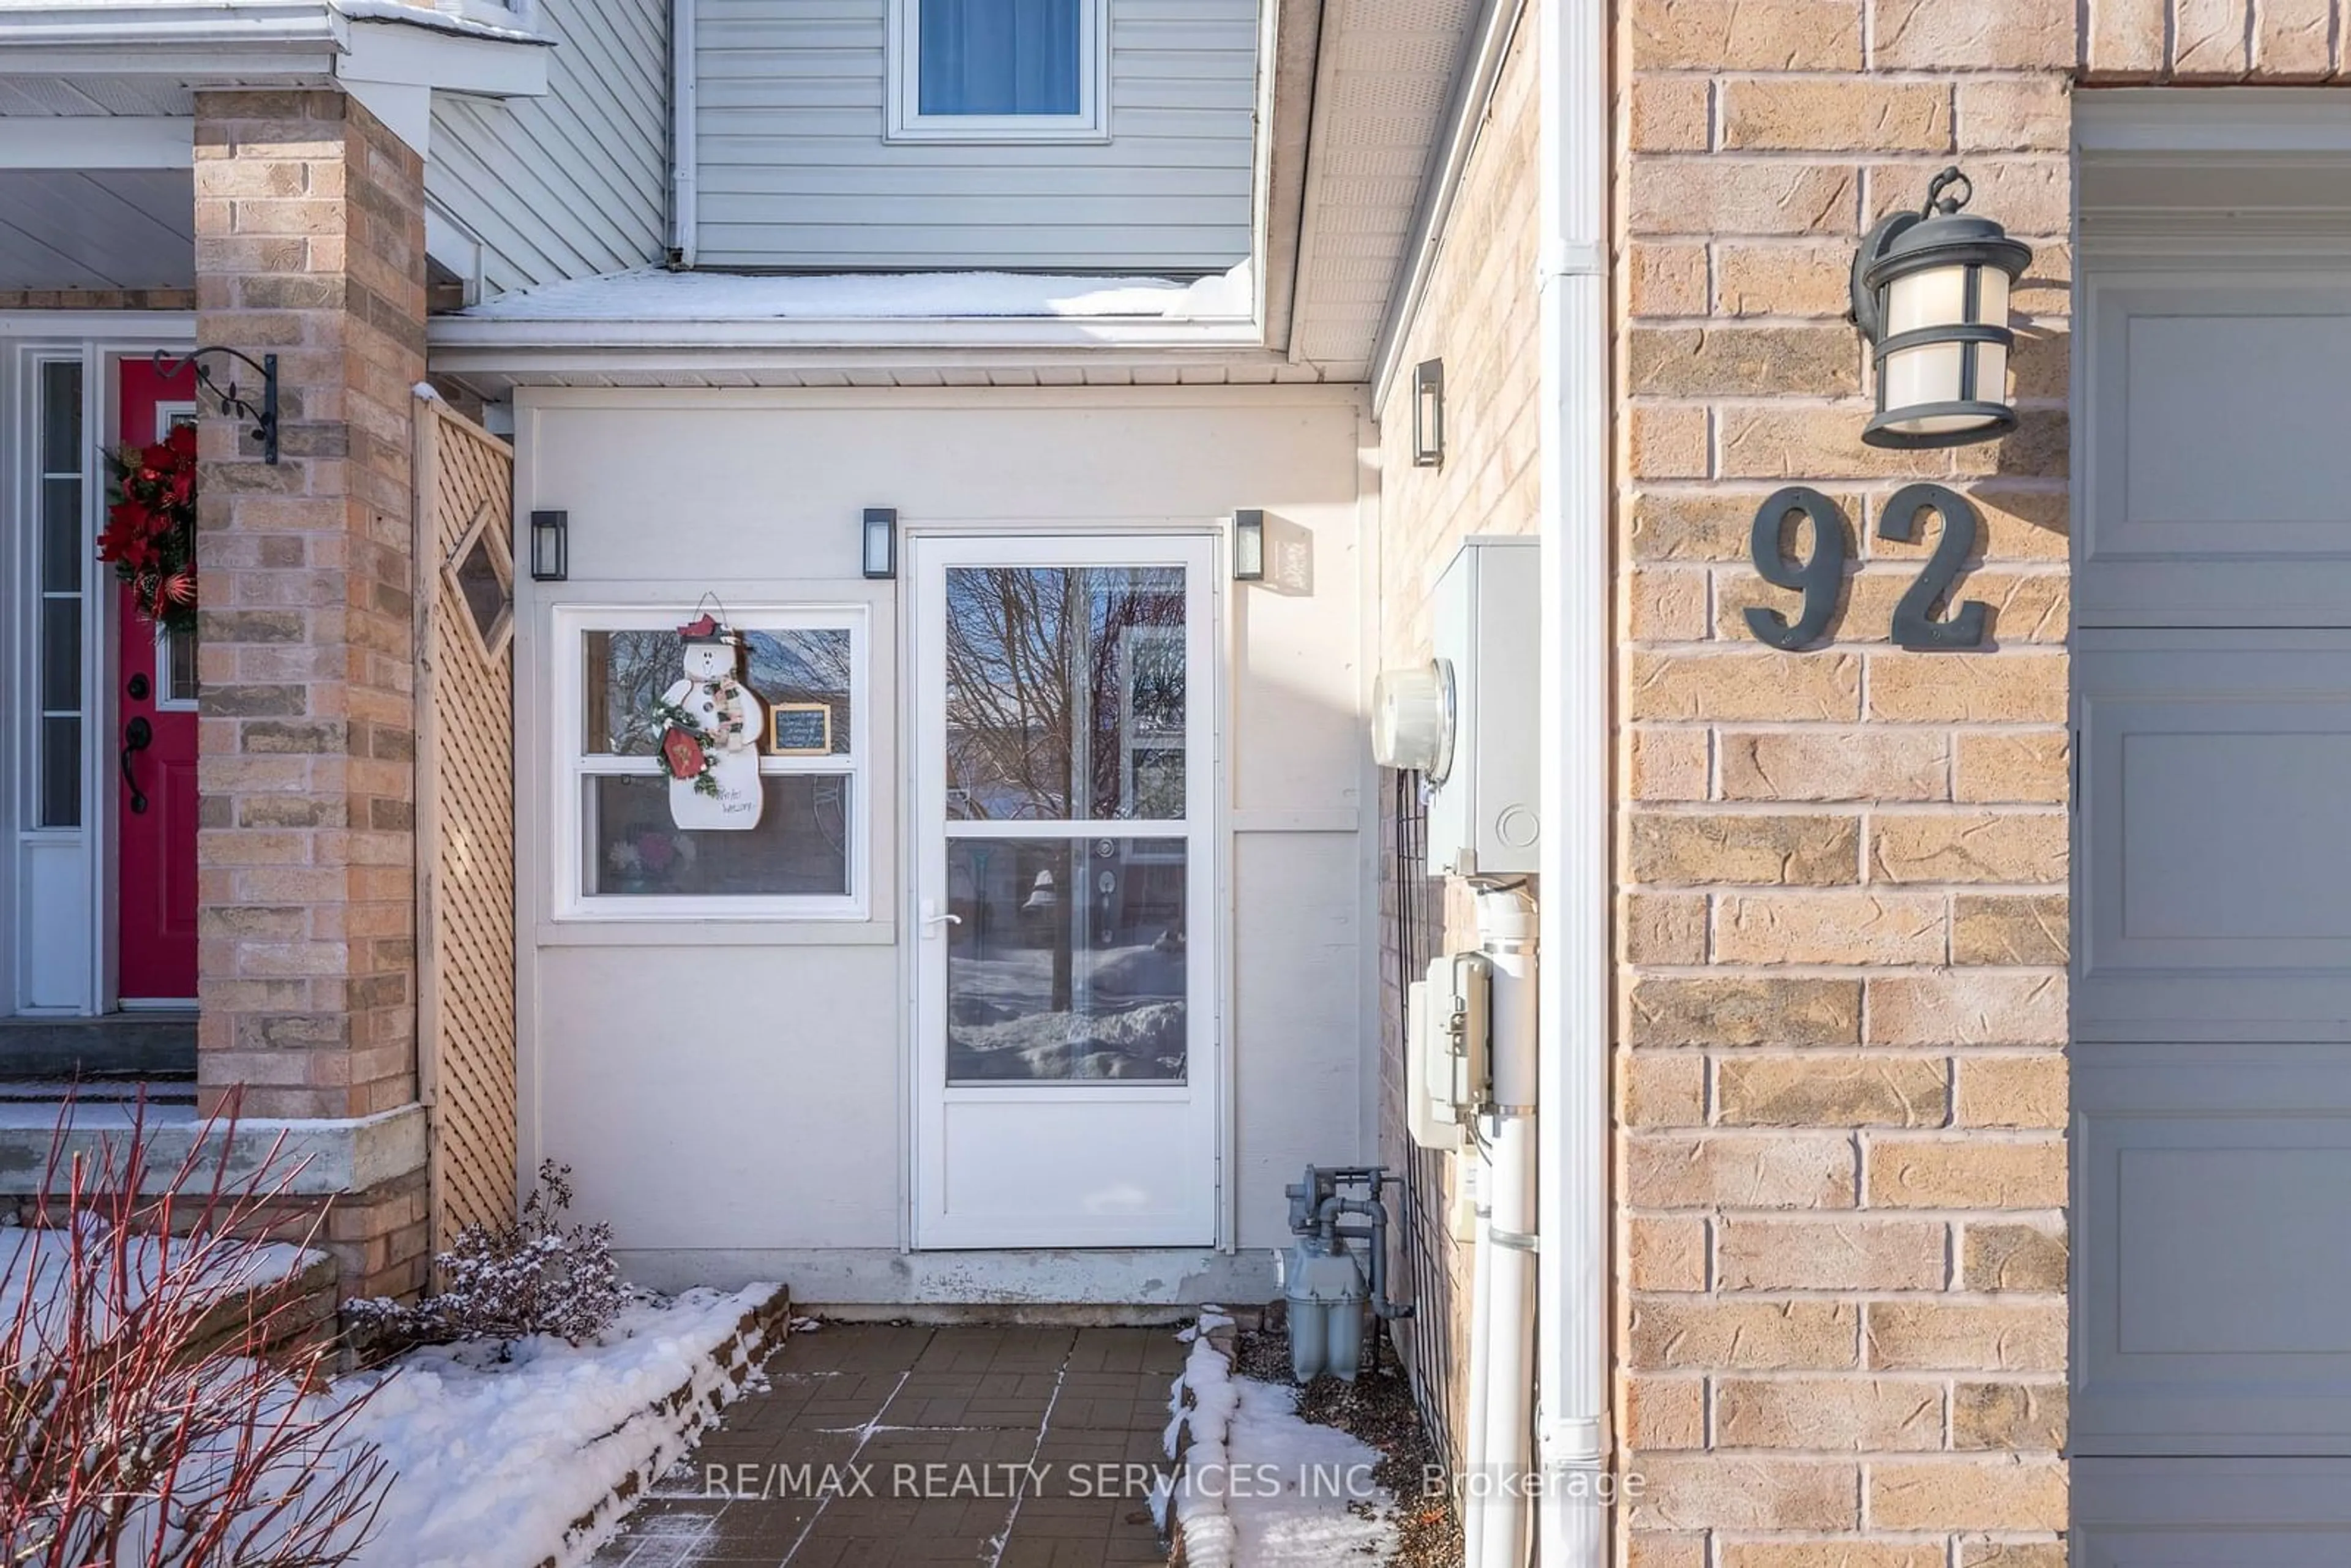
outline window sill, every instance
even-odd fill
[[[1106,125],[1018,125],[998,120],[962,126],[943,120],[891,127],[884,135],[885,142],[894,144],[1108,144],[1113,139]]]
[[[893,945],[897,940],[896,924],[890,920],[813,916],[805,918],[683,916],[660,918],[597,917],[542,920],[534,928],[534,941],[538,947],[592,946],[663,947],[695,946],[852,946]]]

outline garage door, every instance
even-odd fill
[[[2337,1568],[2351,1561],[2351,258],[2342,244],[2289,254],[2272,239],[2223,235],[2192,258],[2104,246],[2085,210],[2080,346],[2075,673],[2079,813],[2075,858],[2074,1436],[2076,1563],[2108,1568]]]

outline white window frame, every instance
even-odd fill
[[[458,0],[454,7],[444,4],[436,7],[445,11],[452,9],[465,20],[525,31],[536,31],[537,0]]]
[[[919,7],[924,0],[888,0],[887,56],[887,141],[916,142],[1098,142],[1109,141],[1109,0],[1080,0],[1080,102],[1078,113],[1068,115],[924,115],[920,110]]]
[[[870,918],[872,813],[869,772],[876,711],[872,703],[871,611],[862,603],[729,605],[728,624],[748,632],[845,629],[851,637],[850,705],[853,718],[850,751],[827,757],[778,757],[760,752],[760,776],[814,775],[849,778],[849,798],[843,813],[849,889],[845,895],[664,894],[590,894],[585,889],[586,780],[596,776],[662,776],[660,758],[588,753],[586,740],[585,638],[597,631],[673,631],[694,614],[683,606],[562,604],[553,607],[554,809],[551,812],[554,920],[576,922],[648,921],[866,921]]]

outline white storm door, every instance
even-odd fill
[[[916,1245],[927,1249],[1208,1246],[1216,1241],[1220,1137],[1217,960],[1222,904],[1217,890],[1213,541],[1202,537],[921,538],[911,542],[916,714],[913,775]]]

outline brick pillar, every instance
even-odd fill
[[[421,160],[353,99],[325,92],[199,92],[194,156],[199,340],[280,356],[283,457],[266,467],[238,422],[208,413],[202,427],[200,554],[202,568],[200,1088],[208,1105],[230,1084],[247,1084],[246,1113],[306,1117],[368,1116],[415,1100],[413,559],[410,388],[423,376],[424,260]]]
[[[1646,1487],[1621,1519],[1636,1568],[2063,1568],[2066,1521],[2066,911],[2068,103],[2075,7],[2052,0],[1915,6],[1894,0],[1629,0],[1619,59],[1620,733],[1619,1280],[1622,1462]],[[1918,203],[1931,173],[1956,160],[1973,176],[1975,204],[2038,252],[2017,297],[2019,433],[1955,452],[1884,453],[1860,444],[1869,380],[1863,343],[1844,320],[1846,267],[1873,218]],[[1749,636],[1742,610],[1795,600],[1761,582],[1747,559],[1750,521],[1767,493],[1794,482],[1829,493],[1848,517],[1861,570],[1824,646],[1779,653]],[[1981,507],[1986,547],[1954,594],[1996,606],[1991,650],[1933,655],[1888,644],[1889,612],[1929,547],[1876,539],[1878,507],[1908,479],[1950,483]]]

